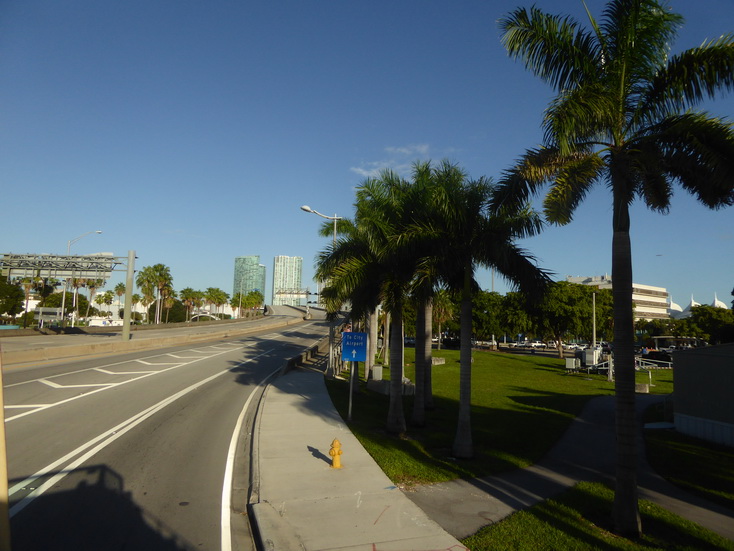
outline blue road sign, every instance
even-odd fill
[[[359,332],[344,332],[342,335],[342,359],[345,361],[357,361],[366,362],[367,334]]]

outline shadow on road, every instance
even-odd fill
[[[59,487],[44,493],[11,519],[12,547],[14,551],[178,551],[192,551],[198,548],[181,537],[135,503],[129,493],[125,491],[122,477],[103,464],[73,470],[66,475]],[[49,473],[50,478],[57,473]]]

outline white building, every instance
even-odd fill
[[[702,305],[694,300],[692,295],[690,302],[685,309],[681,309],[681,307],[671,301],[670,308],[670,317],[677,319],[685,319],[691,317],[693,308],[697,306],[701,306]],[[718,308],[728,309],[728,306],[722,301],[720,301],[715,292],[714,299],[710,305],[711,307]]]
[[[632,298],[635,311],[635,321],[642,319],[648,320],[669,318],[669,297],[666,288],[633,283],[633,294]],[[575,277],[569,276],[565,279],[570,283],[574,283],[594,286],[602,289],[612,289],[612,278],[608,274],[603,276],[581,277]]]
[[[291,257],[282,255],[274,257],[273,280],[273,288],[272,305],[283,305],[300,306],[305,296],[305,291],[302,286],[302,269],[303,257]]]

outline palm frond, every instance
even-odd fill
[[[553,224],[564,225],[571,221],[576,208],[585,198],[592,185],[598,181],[605,169],[605,163],[601,155],[590,153],[585,155],[566,156],[565,161],[558,169],[555,180],[543,203],[545,218]]]
[[[513,167],[503,172],[502,176],[493,190],[490,201],[490,210],[495,213],[504,210],[517,210],[522,208],[544,185],[553,180],[559,167],[557,162],[559,155],[557,148],[546,148],[542,147],[538,149],[530,149],[517,161]]]
[[[558,90],[562,90],[585,80],[594,75],[600,51],[594,36],[586,31],[573,18],[549,15],[534,7],[529,12],[523,8],[517,9],[499,22],[502,34],[501,40],[511,57],[522,60],[527,68]]]
[[[682,187],[697,197],[702,203],[711,208],[716,208],[734,204],[734,124],[726,120],[709,116],[704,113],[687,113],[683,115],[665,118],[661,123],[651,128],[650,135],[645,139],[656,140],[661,149],[666,172],[681,183]]]
[[[551,103],[545,114],[544,121],[544,144],[555,144],[561,154],[566,154],[577,148],[579,144],[585,144],[598,143],[609,144],[612,140],[608,133],[608,128],[616,126],[616,121],[610,117],[616,113],[616,97],[611,97],[608,88],[601,82],[595,82],[564,91],[558,94]]]
[[[727,34],[717,39],[705,42],[700,47],[690,49],[674,57],[651,79],[640,104],[639,113],[654,119],[698,105],[705,99],[714,97],[718,91],[734,89],[734,34]]]
[[[609,57],[606,61],[610,68],[610,73],[624,71],[624,81],[632,83],[648,80],[657,73],[665,62],[671,46],[683,21],[681,16],[671,11],[666,4],[657,0],[611,0],[605,8],[603,21],[601,28],[607,39]]]

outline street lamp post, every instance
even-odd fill
[[[71,245],[75,243],[84,237],[93,233],[97,234],[101,234],[103,232],[100,230],[96,230],[87,232],[72,239],[67,242],[67,256],[71,255],[70,254]],[[66,293],[68,285],[68,277],[63,288],[61,309],[62,321],[62,328],[65,324],[66,319],[64,310],[65,306]]]
[[[328,365],[327,376],[332,377],[336,374],[334,358],[335,323],[333,318],[330,323],[329,334],[329,363]],[[335,247],[336,243],[337,225],[337,221],[343,218],[336,215],[330,216],[325,215],[313,209],[309,205],[304,205],[300,207],[303,211],[315,214],[325,219],[333,221],[333,246]]]

